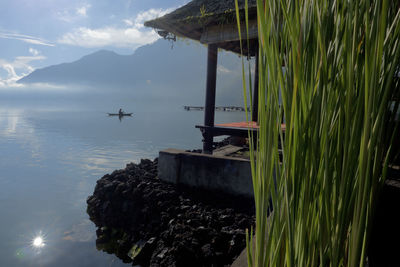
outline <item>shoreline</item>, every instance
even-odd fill
[[[170,184],[157,179],[157,160],[142,159],[139,164],[132,163],[128,164],[125,169],[115,171],[102,177],[97,182],[93,195],[89,196],[87,200],[87,212],[97,227],[97,233],[96,247],[101,250],[115,254],[125,262],[130,262],[134,265],[149,266],[229,266],[239,255],[246,246],[246,230],[254,226],[254,200],[230,195],[225,193],[208,191]]]

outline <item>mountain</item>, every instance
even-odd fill
[[[44,83],[70,85],[88,85],[106,88],[128,88],[141,91],[155,96],[168,94],[168,96],[178,97],[184,93],[194,98],[199,97],[204,98],[206,79],[207,51],[206,47],[200,44],[189,41],[180,41],[173,43],[163,40],[158,40],[157,42],[139,48],[131,55],[119,55],[111,51],[102,50],[86,56],[74,62],[61,64],[38,69],[18,81],[23,84],[38,83]],[[217,91],[217,104],[232,104],[239,105],[243,103],[242,94],[241,60],[237,55],[227,52],[220,52],[218,62]]]

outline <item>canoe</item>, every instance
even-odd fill
[[[123,114],[115,113],[108,113],[109,116],[132,116],[133,113],[121,113]]]

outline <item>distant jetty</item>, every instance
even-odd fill
[[[244,112],[246,109],[244,107],[232,106],[219,106],[214,108],[216,109],[214,110],[219,111],[228,111],[226,112],[239,111]],[[184,106],[184,109],[188,111],[193,111],[191,110],[200,111],[204,110],[204,106]],[[250,108],[247,108],[247,111],[250,111]]]

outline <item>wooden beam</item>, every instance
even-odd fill
[[[195,127],[200,129],[203,135],[204,136],[207,132],[212,134],[212,136],[218,136],[227,135],[247,138],[250,130],[252,132],[254,136],[257,136],[258,130],[257,128],[252,128],[248,129],[248,128],[227,127],[220,126],[216,126],[210,127],[212,126],[206,126],[196,125]]]
[[[205,106],[204,123],[205,126],[212,127],[214,126],[215,104],[216,86],[217,67],[218,53],[218,46],[215,44],[209,44],[208,47],[207,77]],[[203,135],[204,138],[203,143],[203,153],[212,154],[213,136],[210,131],[206,131]]]
[[[243,149],[244,148],[240,146],[236,146],[228,144],[229,145],[224,146],[214,150],[213,155],[216,156],[227,156],[227,155],[235,153]]]
[[[238,32],[237,24],[229,24],[227,25],[218,25],[212,26],[204,30],[200,38],[200,42],[206,44],[221,43],[240,40]],[[253,21],[249,21],[249,31],[247,35],[246,24],[241,25],[241,34],[243,40],[249,39],[253,39],[258,37],[258,29],[256,20],[251,20]]]

